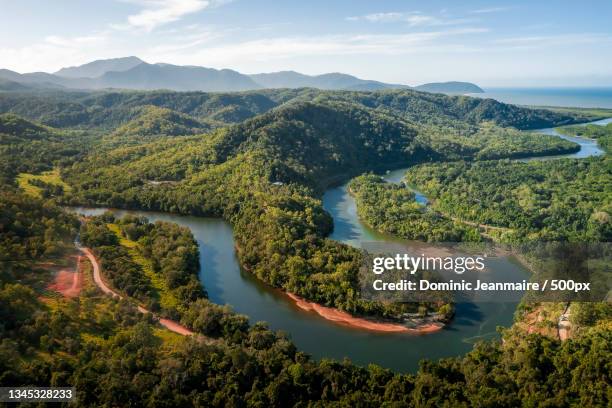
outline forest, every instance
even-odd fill
[[[433,208],[442,213],[462,220],[509,229],[502,238],[509,241],[518,240],[578,241],[609,242],[612,237],[610,221],[610,198],[612,194],[612,182],[609,156],[576,160],[567,159],[547,161],[531,161],[527,163],[506,160],[496,161],[438,163],[419,166],[409,169],[405,179],[419,188],[433,200]]]
[[[94,129],[101,128],[108,132],[137,117],[143,107],[152,106],[169,109],[189,116],[201,122],[219,125],[238,123],[267,112],[288,102],[307,102],[344,101],[395,114],[407,120],[427,124],[457,124],[463,121],[475,126],[484,121],[492,121],[503,127],[514,127],[520,129],[533,129],[570,124],[605,117],[602,113],[576,110],[554,112],[548,109],[529,109],[501,103],[494,100],[419,92],[412,90],[390,90],[371,92],[325,91],[308,88],[280,89],[227,93],[153,91],[146,92],[132,91],[67,92],[63,91],[50,91],[34,93],[0,92],[0,113],[12,113],[48,126],[59,128],[81,128]]]
[[[439,159],[456,151],[456,144],[466,144],[465,156],[474,158],[481,153],[513,157],[533,150],[551,153],[575,149],[575,145],[550,137],[507,130],[512,135],[521,135],[511,142],[494,131],[496,125],[476,125],[461,98],[443,97],[445,103],[440,106],[433,103],[430,95],[407,92],[382,93],[377,101],[346,100],[355,96],[372,96],[368,93],[317,92],[316,102],[291,101],[280,107],[236,125],[215,130],[204,136],[189,136],[104,150],[63,169],[63,177],[74,188],[62,201],[66,203],[167,211],[186,214],[222,216],[234,225],[241,264],[263,281],[316,302],[358,314],[376,314],[387,317],[398,314],[406,306],[374,304],[359,299],[355,286],[359,253],[325,238],[332,226],[318,199],[320,192],[331,183],[370,170],[401,166]],[[415,125],[399,115],[401,103],[415,103],[414,95],[420,96],[415,110],[439,109],[441,115],[430,114],[431,126],[424,120]],[[430,136],[436,123],[461,124],[444,134],[453,143],[432,143]],[[557,120],[560,124],[571,119],[546,113],[541,120]],[[478,118],[488,112],[478,103]],[[453,139],[455,132],[471,132],[460,138]],[[368,107],[376,102],[380,109]]]
[[[361,202],[360,215],[375,228],[404,237],[425,240],[480,240],[474,228],[452,221],[450,217],[510,228],[508,239],[530,238],[609,241],[610,181],[608,157],[523,163],[506,159],[575,151],[576,144],[521,130],[583,122],[598,118],[583,112],[520,108],[485,99],[427,94],[409,90],[370,92],[324,91],[301,89],[221,94],[194,92],[61,92],[0,94],[0,218],[0,315],[0,385],[27,384],[75,385],[81,391],[79,405],[305,406],[309,404],[349,406],[430,406],[605,405],[609,399],[610,330],[600,323],[608,319],[607,311],[583,309],[580,314],[586,323],[583,335],[564,343],[539,335],[506,330],[503,341],[478,344],[467,356],[423,363],[416,374],[398,374],[377,366],[359,367],[347,361],[314,361],[296,348],[288,338],[206,299],[206,282],[198,282],[198,249],[190,232],[176,225],[132,217],[118,219],[108,214],[81,222],[62,206],[86,205],[222,217],[233,225],[239,260],[244,269],[267,284],[352,314],[394,318],[412,306],[361,300],[355,277],[361,261],[360,251],[327,238],[334,224],[319,200],[325,188],[364,173],[414,165],[406,179],[432,197],[432,209],[415,207],[412,194],[401,186],[385,186],[377,175],[357,177],[350,187]],[[41,265],[69,252],[78,230],[81,242],[92,248],[100,259],[107,279],[130,300],[115,301],[89,287],[78,298],[48,301],[35,283],[47,276]],[[200,335],[184,338],[162,330],[150,316],[135,312],[135,304],[144,304],[161,315],[176,319]]]
[[[358,367],[347,361],[314,361],[298,350],[284,334],[270,331],[264,324],[249,325],[246,317],[234,314],[230,309],[212,304],[201,294],[185,313],[182,321],[202,334],[202,338],[178,336],[158,328],[149,315],[138,314],[130,301],[112,299],[89,287],[76,299],[44,300],[22,280],[24,272],[17,276],[3,275],[0,291],[0,385],[28,384],[73,385],[79,390],[76,405],[83,406],[122,405],[145,406],[272,406],[279,407],[312,404],[369,407],[391,404],[399,406],[490,406],[513,407],[518,405],[587,406],[606,406],[609,383],[610,330],[593,327],[577,338],[562,343],[536,334],[526,335],[506,330],[504,342],[479,343],[467,356],[432,362],[424,361],[416,374],[398,374],[377,366]],[[168,235],[142,219],[115,220],[103,215],[99,221],[111,221],[125,226],[131,237],[143,242],[145,237]],[[117,246],[116,236],[100,231],[90,234],[91,241]],[[24,215],[31,225],[39,220],[39,212],[31,211]],[[191,276],[193,268],[187,262],[182,276]],[[40,232],[28,229],[27,236],[36,237]],[[34,205],[40,209],[44,204],[38,200]],[[167,227],[177,232],[178,227]]]
[[[71,205],[88,205],[165,211],[184,214],[221,216],[234,225],[241,264],[264,282],[316,302],[358,314],[372,314],[392,318],[408,306],[376,304],[359,299],[355,273],[361,257],[357,251],[325,238],[332,228],[331,220],[320,205],[319,194],[328,185],[364,171],[403,166],[452,157],[458,154],[463,158],[498,157],[519,157],[528,153],[549,154],[574,150],[577,145],[549,136],[524,133],[488,122],[502,112],[509,118],[521,119],[520,127],[528,128],[536,124],[563,124],[577,120],[584,115],[555,114],[548,111],[520,108],[495,102],[406,91],[368,92],[328,92],[308,90],[268,91],[262,95],[247,93],[226,97],[229,104],[265,98],[288,101],[279,107],[235,125],[220,128],[203,135],[188,136],[164,135],[151,139],[154,132],[172,128],[165,123],[173,118],[179,128],[197,124],[182,114],[170,114],[166,108],[151,108],[153,102],[183,108],[210,97],[204,93],[184,93],[134,92],[86,95],[75,99],[84,105],[94,103],[115,115],[131,119],[106,136],[93,140],[92,145],[80,144],[91,152],[82,159],[80,151],[62,161],[54,156],[38,160],[39,165],[60,167],[62,177],[71,191],[52,191],[56,201]],[[57,130],[20,119],[25,123],[58,135],[74,130]],[[53,142],[42,133],[45,146],[38,151],[53,150]],[[54,100],[52,96],[29,96],[20,103],[29,104],[32,97]],[[67,101],[58,96],[57,108],[65,109]],[[9,147],[23,148],[29,144],[15,141]],[[227,100],[216,95],[212,106]],[[306,97],[312,98],[314,102],[301,102]],[[146,102],[140,109],[136,103]]]
[[[241,265],[265,282],[316,302],[358,314],[369,314],[392,317],[407,309],[406,305],[385,305],[359,300],[355,274],[360,260],[358,251],[324,238],[332,229],[331,220],[322,208],[318,196],[323,189],[334,182],[368,170],[396,167],[439,159],[443,154],[431,147],[421,126],[413,125],[399,117],[357,104],[334,100],[323,102],[293,102],[242,123],[201,136],[184,137],[103,151],[62,170],[64,178],[74,188],[62,201],[69,204],[101,205],[111,207],[156,210],[187,214],[221,216],[233,224]],[[522,148],[538,150],[543,139],[555,153],[566,145],[573,149],[574,145],[543,136],[528,134]],[[466,124],[476,132],[475,139],[484,139],[497,133]],[[499,154],[513,157],[517,151],[499,144]],[[496,148],[492,139],[485,149],[490,152]],[[467,157],[473,157],[478,149],[465,152]]]
[[[188,309],[191,302],[203,297],[202,287],[197,277],[199,270],[199,253],[197,244],[187,228],[164,222],[149,223],[146,218],[128,216],[117,220],[111,213],[97,217],[90,218],[81,225],[79,237],[83,244],[92,249],[101,262],[101,266],[113,287],[124,293],[127,297],[135,299],[145,305],[147,309],[166,317],[179,318],[181,313]]]
[[[349,189],[356,199],[359,217],[375,229],[387,233],[406,239],[430,242],[450,242],[481,241],[481,237],[477,228],[460,224],[432,211],[428,208],[416,202],[413,192],[401,185],[388,183],[380,176],[372,174],[367,174],[352,179],[349,185]]]

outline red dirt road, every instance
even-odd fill
[[[80,247],[80,249],[90,261],[93,267],[93,273],[94,281],[99,288],[106,294],[122,299],[123,297],[106,285],[101,276],[99,264],[97,260],[89,248]],[[138,312],[145,314],[149,313],[153,314],[161,325],[171,331],[183,335],[194,335],[194,332],[174,321],[163,318],[158,318],[153,313],[141,306],[138,306]]]

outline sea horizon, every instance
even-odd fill
[[[612,108],[612,86],[590,87],[569,87],[483,87],[484,93],[477,93],[469,94],[469,96],[484,98],[491,98],[501,102],[515,104],[519,105],[565,107],[592,108]]]

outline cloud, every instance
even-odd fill
[[[65,37],[53,35],[48,36],[44,38],[44,42],[47,44],[60,47],[71,48],[89,45],[99,44],[107,40],[106,34],[98,34],[94,35],[71,37]]]
[[[372,34],[269,38],[235,43],[229,43],[213,47],[208,47],[190,51],[188,55],[182,52],[162,54],[152,49],[146,52],[159,58],[177,61],[181,63],[195,63],[207,66],[223,67],[228,65],[284,59],[321,56],[362,55],[399,55],[420,52],[431,53],[478,52],[478,49],[467,47],[461,44],[454,44],[447,41],[440,43],[439,39],[486,32],[484,28],[463,28],[459,29],[402,34]]]
[[[149,51],[155,54],[162,54],[175,52],[190,49],[201,46],[214,40],[217,40],[225,35],[225,31],[221,30],[203,29],[196,25],[195,25],[181,32],[169,31],[166,35],[166,42],[154,45]]]
[[[49,35],[34,43],[22,47],[4,46],[0,45],[0,59],[3,63],[1,68],[13,69],[19,72],[28,72],[44,70],[53,71],[65,66],[78,64],[111,55],[107,52],[110,42],[106,32],[97,32],[87,35],[73,37],[54,35]]]
[[[468,13],[475,14],[484,14],[501,12],[509,10],[513,8],[511,7],[505,6],[507,7],[496,7],[484,8],[473,10],[472,10]]]
[[[573,45],[590,44],[598,44],[612,41],[612,36],[608,34],[594,33],[579,33],[577,34],[565,34],[541,36],[531,36],[513,37],[494,40],[492,43],[518,49],[549,48],[549,47]]]
[[[123,1],[141,6],[142,8],[137,14],[129,15],[125,24],[115,24],[111,26],[116,29],[131,29],[129,28],[141,29],[149,32],[159,26],[180,20],[183,16],[197,12],[207,8],[227,3],[230,0],[121,0]]]
[[[355,16],[347,17],[346,20],[351,21],[366,21],[374,23],[406,23],[410,26],[438,26],[462,24],[475,21],[472,19],[456,19],[442,18],[424,14],[417,11],[411,12],[387,12],[367,14],[362,16]]]
[[[6,68],[21,72],[28,72],[39,71],[43,69],[49,72],[54,71],[64,66],[75,65],[79,65],[85,61],[89,61],[105,56],[99,54],[94,58],[87,50],[95,50],[99,47],[86,47],[88,46],[76,47],[70,45],[71,40],[58,37],[50,36],[45,41],[19,48],[0,47],[0,55],[5,63],[1,68]]]

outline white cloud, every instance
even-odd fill
[[[442,18],[424,14],[417,11],[411,12],[390,12],[374,13],[361,16],[354,16],[345,18],[349,21],[366,21],[374,23],[406,23],[410,26],[433,26],[456,25],[475,21],[472,19],[460,19]]]
[[[449,42],[439,43],[439,39],[486,32],[484,28],[465,28],[452,30],[401,34],[377,34],[292,37],[271,38],[232,43],[192,50],[187,54],[179,51],[175,53],[171,51],[164,55],[159,53],[159,49],[151,49],[146,52],[157,57],[182,63],[195,63],[206,66],[221,67],[238,64],[243,65],[248,63],[283,59],[322,56],[363,55],[401,55],[419,52],[431,53],[442,52],[446,53],[479,51],[479,49],[467,47],[461,44],[454,44]]]
[[[155,54],[162,54],[186,50],[201,46],[224,36],[224,30],[201,29],[197,26],[193,26],[192,28],[183,33],[179,32],[168,33],[165,43],[156,44],[148,51]]]
[[[52,72],[64,66],[81,64],[96,59],[114,56],[108,52],[110,42],[106,32],[101,32],[88,35],[72,37],[55,35],[49,35],[35,43],[21,47],[0,46],[0,60],[6,63],[1,67],[15,70],[19,72],[45,71]]]
[[[116,29],[128,29],[133,28],[147,31],[151,31],[157,27],[166,24],[180,20],[184,16],[215,6],[229,2],[229,0],[120,0],[122,1],[135,4],[143,7],[137,14],[129,15],[125,24],[115,24],[111,26]]]
[[[488,8],[483,8],[470,11],[471,14],[484,14],[501,12],[510,10],[513,7],[492,7]]]
[[[579,33],[577,34],[566,34],[539,36],[529,36],[505,38],[492,41],[492,43],[519,49],[546,48],[557,46],[561,46],[587,44],[601,44],[612,41],[612,36],[608,34],[592,33]]]
[[[48,44],[60,47],[70,48],[75,47],[99,44],[107,40],[107,36],[103,34],[99,34],[95,35],[72,37],[64,37],[60,36],[52,35],[45,37],[44,42]]]

